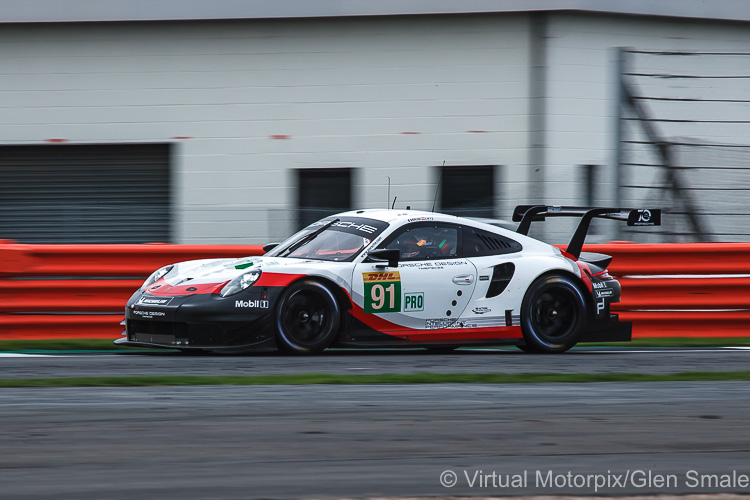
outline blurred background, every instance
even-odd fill
[[[750,31],[750,4],[739,0],[709,2],[679,0],[602,2],[594,0],[423,0],[378,2],[350,0],[182,0],[33,0],[0,2],[0,238],[26,243],[110,243],[253,244],[279,240],[318,217],[348,209],[395,206],[507,220],[516,204],[540,203],[664,209],[663,227],[630,233],[620,224],[594,226],[588,241],[747,241],[750,234]],[[567,221],[533,227],[533,236],[564,243],[572,231]]]

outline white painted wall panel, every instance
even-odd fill
[[[33,144],[60,138],[72,143],[171,142],[176,144],[174,199],[177,242],[186,243],[259,243],[288,234],[296,195],[294,168],[354,167],[354,206],[385,206],[387,175],[400,203],[429,209],[435,192],[436,165],[503,165],[497,187],[498,216],[508,218],[513,205],[529,201],[530,25],[529,15],[510,15],[164,23],[130,23],[55,25],[0,25],[0,144]],[[748,51],[750,36],[745,24],[596,15],[548,14],[544,129],[545,167],[543,194],[549,202],[579,204],[583,193],[578,165],[603,164],[610,175],[613,155],[614,46],[656,50]],[[659,116],[747,120],[750,109],[729,105],[656,103],[652,108]],[[722,80],[706,81],[688,88],[680,81],[661,82],[643,79],[643,92],[680,89],[686,97],[719,97],[732,93],[748,99],[748,86]],[[693,124],[663,124],[665,135],[747,143],[750,127],[720,125],[698,128]],[[682,71],[697,69],[687,58],[663,69],[662,59],[639,58],[640,69]],[[598,203],[611,203],[612,189],[601,179]],[[731,66],[750,75],[750,58],[739,58]],[[547,239],[563,241],[567,228],[549,231]],[[721,67],[705,66],[700,71],[721,72]]]
[[[559,14],[549,17],[549,37],[547,99],[547,191],[549,200],[559,203],[576,203],[582,190],[574,187],[581,174],[578,166],[584,164],[604,165],[605,177],[599,182],[598,203],[611,204],[614,192],[610,182],[613,178],[614,134],[615,47],[626,47],[640,50],[748,52],[750,45],[750,31],[742,24],[635,17],[589,16]],[[694,81],[640,78],[637,82],[642,93],[648,95],[664,94],[665,89],[679,90],[681,97],[710,98],[737,96],[742,99],[748,99],[747,80],[733,81],[717,79]],[[730,61],[709,63],[707,58],[670,58],[640,56],[634,63],[639,71],[659,73],[716,74],[750,74],[750,57],[735,58],[734,65]],[[650,102],[646,105],[656,118],[725,119],[747,120],[750,115],[748,105],[699,104],[686,102]],[[718,124],[658,123],[658,127],[666,138],[690,137],[736,144],[750,144],[750,124]],[[639,178],[624,179],[627,184],[651,183],[652,172],[642,172]],[[573,179],[569,184],[570,189],[552,188],[566,178]],[[713,202],[704,196],[702,210],[711,212]],[[624,199],[625,204],[639,201],[631,199]],[[736,205],[743,204],[742,200],[734,199]],[[631,175],[636,175],[639,170],[631,170]]]
[[[291,228],[288,211],[295,201],[293,168],[350,166],[356,169],[355,205],[363,207],[385,203],[385,175],[391,175],[393,195],[419,209],[431,206],[435,187],[435,166],[443,164],[507,164],[513,186],[523,187],[527,162],[528,24],[524,15],[417,18],[122,24],[0,26],[0,144],[37,143],[56,138],[75,143],[118,142],[178,142],[174,199],[177,242],[186,243],[258,243],[284,236]],[[499,198],[519,193],[500,193]],[[289,136],[283,141],[271,136]]]

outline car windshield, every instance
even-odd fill
[[[297,233],[276,247],[266,255],[270,256],[335,261],[351,261],[387,227],[387,223],[373,219],[353,217],[339,217],[327,218],[316,222]]]

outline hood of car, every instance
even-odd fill
[[[312,266],[331,264],[327,262],[303,259],[268,257],[260,256],[256,257],[246,257],[234,259],[207,259],[183,262],[176,264],[172,270],[164,277],[164,281],[171,286],[210,284],[224,283],[250,271],[257,270],[264,272],[273,272],[290,273],[297,272],[299,267],[303,266],[308,269]]]

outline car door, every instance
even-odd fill
[[[384,240],[378,249],[397,249],[400,255],[397,267],[387,267],[385,263],[365,261],[355,266],[352,282],[352,297],[360,319],[377,330],[414,340],[428,337],[430,333],[440,329],[455,328],[471,298],[477,279],[477,272],[472,263],[459,255],[461,232],[459,225],[434,222],[409,223]]]

